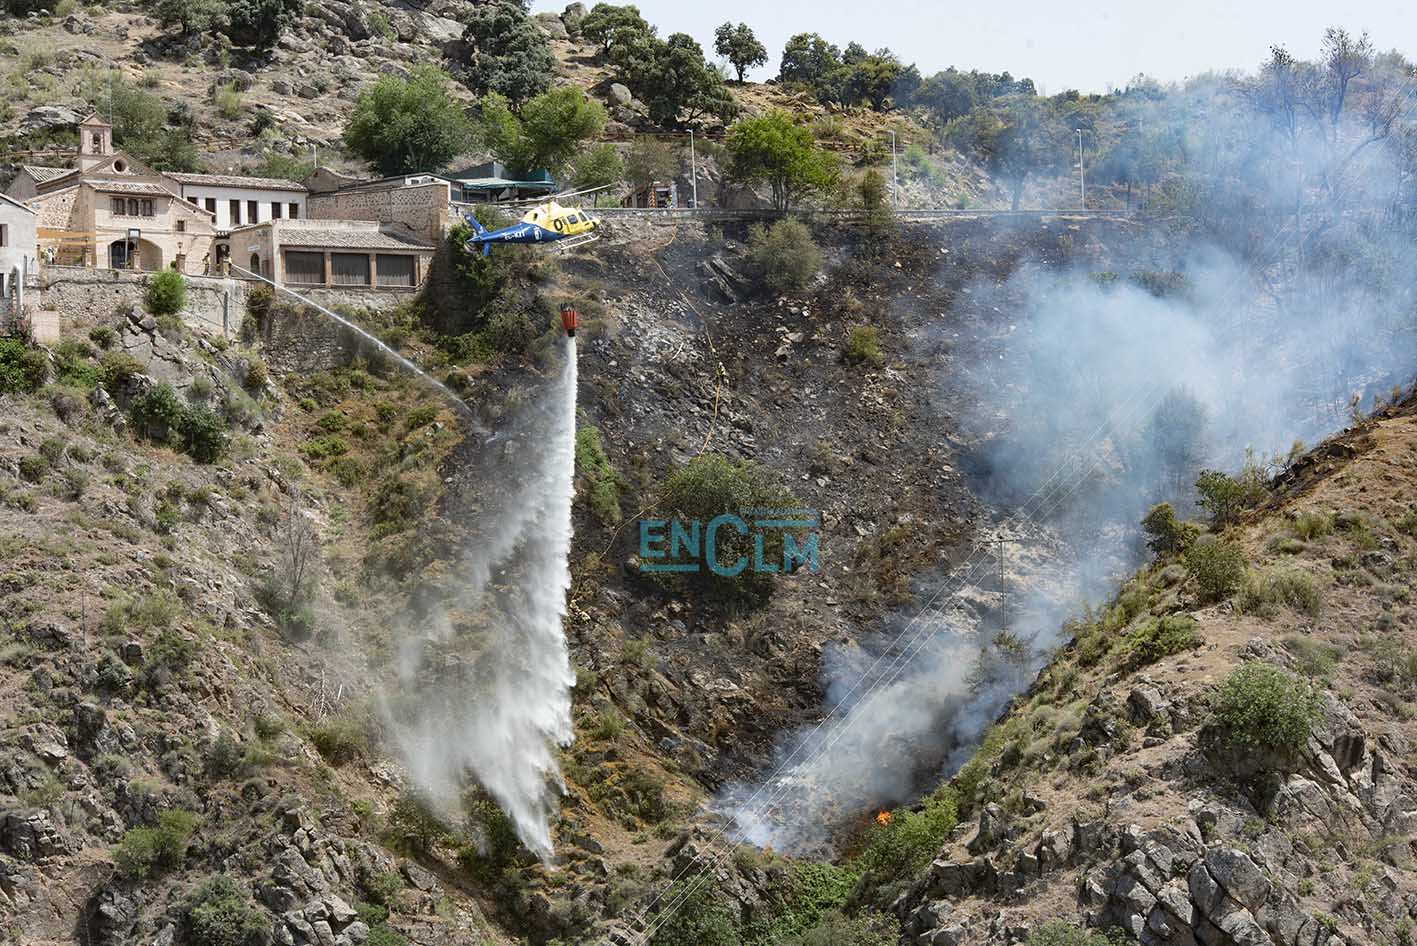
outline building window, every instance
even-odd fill
[[[281,203],[277,201],[271,202],[272,219],[281,219],[282,215],[282,207]]]
[[[355,286],[371,286],[370,258],[368,254],[331,253],[331,280],[334,285]]]
[[[141,215],[145,217],[154,217],[154,203],[152,199],[143,199],[141,202]]]
[[[241,212],[241,201],[233,199],[229,201],[230,224],[234,227],[242,225]]]
[[[288,215],[290,219],[299,219],[299,205],[295,202],[290,202],[288,206],[289,210],[289,214]]]
[[[253,224],[259,222],[259,215],[258,211],[259,205],[257,200],[247,200],[247,206],[249,222]]]
[[[8,234],[8,224],[0,224],[0,247],[5,247],[9,245]]]
[[[176,232],[185,232],[186,228],[185,225],[186,221],[180,219],[176,221]]]
[[[216,214],[216,199],[211,197],[205,198],[205,209],[212,214]]]
[[[132,216],[138,216],[140,212],[140,208],[138,199],[131,198],[127,200],[127,215]]]
[[[102,134],[99,132],[94,132],[91,137],[92,143],[92,149],[93,153],[102,153],[103,149],[102,142]]]
[[[125,199],[114,197],[111,202],[111,212],[116,215],[124,215],[126,208]]]

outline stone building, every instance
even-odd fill
[[[300,220],[275,220],[234,229],[229,236],[232,264],[284,286],[295,288],[365,288],[414,289],[422,283],[437,245],[399,224],[381,224],[377,220],[309,219]]]
[[[111,126],[93,114],[79,124],[79,148],[73,168],[25,166],[10,187],[9,195],[37,212],[36,252],[44,261],[106,269],[139,269],[150,271],[171,267],[187,273],[203,273],[209,264],[216,234],[214,215],[183,200],[174,181],[113,147]]]

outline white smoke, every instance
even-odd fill
[[[471,777],[491,794],[509,817],[526,847],[544,860],[553,852],[550,822],[561,783],[556,750],[573,739],[570,691],[575,681],[562,628],[570,582],[577,372],[574,339],[568,339],[561,373],[524,414],[482,448],[493,455],[472,481],[457,484],[480,504],[495,496],[490,507],[477,510],[472,536],[460,559],[457,587],[403,640],[398,661],[399,692],[392,698],[389,727],[415,783],[446,809],[454,807]]]

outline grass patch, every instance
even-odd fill
[[[1144,666],[1175,654],[1194,649],[1200,645],[1201,639],[1197,631],[1197,622],[1188,615],[1166,615],[1151,618],[1138,626],[1126,637],[1127,666],[1134,668]]]
[[[1249,572],[1235,599],[1235,606],[1241,613],[1271,616],[1281,607],[1287,607],[1310,617],[1317,617],[1322,609],[1322,596],[1312,576],[1295,569],[1272,569],[1259,573]]]

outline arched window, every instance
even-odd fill
[[[250,272],[260,275],[261,271],[261,261],[258,253],[252,253],[249,262],[250,263],[249,268]]]

